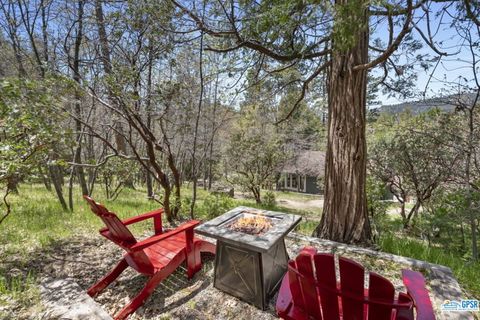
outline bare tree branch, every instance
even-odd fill
[[[352,70],[357,71],[367,69],[369,69],[385,61],[393,52],[397,50],[398,47],[406,35],[411,31],[410,24],[412,22],[413,14],[414,10],[413,9],[412,0],[407,0],[407,15],[402,29],[395,39],[386,49],[383,53],[373,60],[368,63],[360,65],[355,66]],[[393,31],[391,28],[389,31],[389,38],[391,39]]]

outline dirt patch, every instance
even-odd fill
[[[317,211],[323,208],[324,200],[322,199],[308,200],[302,201],[298,200],[286,199],[279,198],[277,201],[279,205],[289,208],[293,209],[304,210],[317,210]]]

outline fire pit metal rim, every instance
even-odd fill
[[[218,217],[206,222],[195,228],[195,232],[203,235],[221,240],[225,242],[243,246],[257,251],[266,252],[295,227],[301,221],[301,216],[296,215],[264,210],[242,206],[239,206]],[[274,224],[266,233],[258,235],[252,235],[227,228],[228,222],[231,221],[244,211],[253,211],[276,220]]]

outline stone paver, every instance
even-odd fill
[[[112,318],[104,309],[82,290],[78,284],[71,278],[58,279],[44,278],[40,285],[40,290],[43,302],[47,310],[41,317],[47,319],[92,320],[112,320]]]

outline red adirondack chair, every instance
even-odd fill
[[[407,289],[407,293],[399,293],[398,298],[394,298],[395,290],[390,281],[373,272],[369,272],[369,289],[364,289],[364,278],[365,270],[361,265],[351,260],[339,257],[340,282],[337,282],[334,255],[330,254],[318,254],[314,247],[306,247],[300,253],[295,260],[289,261],[287,273],[283,279],[276,304],[276,309],[279,316],[284,319],[295,320],[306,319],[345,320],[356,319],[389,320],[398,319],[407,320],[414,319],[414,307],[416,311],[416,320],[434,320],[435,316],[425,284],[425,280],[421,273],[410,270],[402,270],[403,281]]]
[[[88,294],[93,297],[104,289],[111,283],[129,266],[142,274],[150,276],[145,286],[118,314],[115,319],[125,319],[139,307],[151,294],[159,283],[173,272],[182,262],[186,260],[188,279],[201,269],[201,252],[215,253],[215,245],[195,237],[193,228],[201,222],[193,220],[183,224],[173,230],[163,232],[161,216],[163,209],[153,211],[122,221],[114,214],[88,196],[84,196],[93,212],[102,219],[107,227],[100,229],[100,234],[113,242],[125,250],[126,254],[111,271],[88,290]],[[137,241],[127,226],[153,217],[155,235],[141,241]]]

